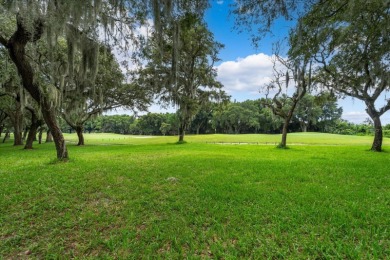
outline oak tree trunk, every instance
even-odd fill
[[[371,149],[373,151],[381,152],[382,150],[383,134],[381,121],[379,116],[377,116],[373,118],[372,119],[374,123],[374,131],[375,129],[374,140]]]
[[[17,16],[17,29],[8,41],[7,47],[11,58],[16,66],[22,81],[23,86],[29,93],[34,100],[40,105],[43,117],[54,139],[57,152],[57,158],[61,160],[69,158],[64,138],[56,120],[55,110],[42,92],[38,84],[34,79],[35,73],[29,61],[26,57],[26,53],[25,52],[27,43],[37,41],[42,37],[44,26],[44,21],[40,20],[36,20],[33,24],[34,28],[33,32],[27,31],[21,20],[21,17]]]
[[[21,111],[19,112],[21,113],[17,112],[15,113],[11,121],[13,125],[14,131],[14,146],[24,145],[23,144],[23,130],[22,132],[23,117]]]
[[[18,146],[23,145],[22,132],[18,130],[14,130],[14,146]]]
[[[83,146],[85,144],[84,141],[83,130],[84,130],[82,126],[77,126],[76,129],[75,128],[78,138],[78,143],[77,145],[79,146]]]
[[[33,149],[33,143],[36,139],[37,130],[41,124],[40,120],[38,120],[37,115],[36,117],[35,111],[30,110],[31,114],[31,123],[28,134],[26,142],[24,149]]]
[[[367,107],[366,111],[372,120],[373,120],[375,133],[374,136],[374,140],[371,149],[372,151],[381,152],[382,150],[383,135],[381,122],[380,117],[381,114],[375,109],[375,105],[373,103],[367,102],[366,103]]]
[[[66,147],[65,140],[56,119],[56,115],[55,110],[51,109],[53,108],[48,108],[50,106],[44,98],[42,103],[47,107],[47,109],[47,110],[42,108],[42,114],[45,121],[49,129],[53,139],[55,143],[57,154],[57,159],[63,160],[68,158],[68,152]]]
[[[181,123],[179,127],[179,142],[183,142],[184,140],[185,132],[185,128],[186,128],[184,123]]]
[[[280,144],[279,147],[284,148],[286,147],[287,139],[288,127],[289,123],[289,119],[285,119],[282,130],[282,139]]]

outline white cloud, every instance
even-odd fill
[[[221,5],[225,2],[222,0],[218,0],[217,3],[219,5]]]
[[[258,54],[250,55],[244,58],[239,58],[234,61],[228,61],[224,62],[217,66],[218,74],[218,80],[223,84],[226,91],[231,94],[242,92],[253,93],[258,93],[261,88],[266,84],[269,83],[273,75],[273,63],[270,56],[262,53]]]

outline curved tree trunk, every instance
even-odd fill
[[[372,151],[381,152],[382,150],[383,135],[382,128],[380,117],[381,114],[376,110],[374,104],[373,104],[366,102],[367,107],[366,111],[374,123],[374,131],[375,129],[374,140],[371,149]]]
[[[383,134],[381,121],[379,116],[374,116],[376,117],[372,117],[372,119],[374,123],[374,131],[375,129],[374,140],[371,149],[372,151],[381,152],[382,150]]]
[[[28,109],[31,113],[31,123],[27,138],[26,143],[24,149],[33,149],[33,143],[36,139],[37,130],[41,124],[40,119],[39,121],[34,110],[30,109]]]
[[[55,110],[54,109],[49,101],[41,91],[38,84],[34,79],[35,73],[30,63],[26,58],[25,48],[28,42],[34,42],[38,40],[42,37],[44,26],[44,21],[40,20],[34,21],[34,32],[32,33],[24,28],[21,18],[17,15],[17,29],[9,40],[6,46],[7,47],[11,58],[16,66],[22,81],[24,88],[30,93],[31,97],[37,101],[40,106],[45,121],[53,136],[57,152],[57,159],[68,159],[68,154],[64,138],[56,120]]]
[[[0,125],[0,136],[1,138],[2,134],[4,128],[4,125]]]
[[[287,116],[284,121],[282,132],[282,139],[280,144],[279,145],[280,148],[286,148],[287,146],[287,141],[288,127],[292,118],[294,110],[295,110],[296,104],[297,104],[299,100],[295,102],[294,102]]]
[[[26,142],[24,149],[33,149],[33,143],[36,138],[37,128],[38,130],[39,125],[32,123],[29,130]]]
[[[288,145],[286,145],[287,141],[287,135],[288,131],[289,119],[285,119],[282,130],[282,139],[280,144],[279,145],[280,148],[284,148]]]
[[[42,108],[42,114],[45,121],[49,129],[55,143],[57,154],[57,158],[62,160],[68,158],[68,152],[66,147],[65,140],[56,119],[56,114],[54,110],[51,107],[47,110]],[[47,107],[51,106],[46,101],[45,99],[42,103],[44,103],[46,107]]]
[[[83,146],[85,144],[84,141],[83,130],[84,130],[82,126],[77,126],[76,129],[75,128],[78,138],[78,143],[77,145],[79,146]]]

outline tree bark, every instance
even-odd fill
[[[383,134],[381,121],[379,116],[374,118],[373,117],[375,132],[374,140],[371,149],[373,151],[381,152],[382,150]]]
[[[32,123],[29,130],[26,142],[24,149],[33,149],[33,143],[35,139],[38,127],[39,127],[39,125]]]
[[[293,114],[294,111],[296,106],[299,101],[300,100],[294,100],[294,101],[291,108],[286,117],[283,125],[282,134],[282,139],[280,144],[279,145],[280,148],[286,148],[287,146],[287,139],[288,127],[292,118]]]
[[[4,125],[0,125],[0,136],[1,138],[2,134],[4,128]]]
[[[34,110],[32,109],[27,109],[30,111],[31,115],[31,123],[27,138],[26,143],[24,149],[33,149],[33,143],[36,139],[37,130],[41,124],[40,120],[38,119]]]
[[[76,145],[81,146],[85,145],[84,140],[83,132],[84,128],[81,126],[77,126],[76,129],[75,128],[78,138],[78,144]]]
[[[11,121],[13,125],[14,131],[14,146],[24,145],[23,144],[23,130],[22,132],[23,116],[21,110],[19,110],[13,114],[13,117],[10,117]]]
[[[23,145],[22,132],[18,130],[14,130],[14,146],[18,146]]]
[[[286,145],[287,141],[287,137],[289,121],[290,121],[289,119],[285,119],[282,130],[282,138],[281,142],[279,146],[280,148],[284,148],[288,145]]]
[[[43,109],[43,104],[42,107],[42,114],[45,121],[49,129],[53,139],[55,143],[57,155],[57,159],[64,160],[68,159],[68,152],[66,147],[65,140],[56,119],[56,114],[54,109],[50,107],[50,106],[45,98],[44,97],[43,102],[42,102],[47,109]]]
[[[374,136],[374,140],[371,149],[372,151],[381,152],[382,150],[383,134],[382,130],[382,126],[380,118],[381,114],[376,110],[374,104],[369,102],[366,102],[367,107],[366,111],[372,120],[373,120],[375,133]]]
[[[179,129],[179,142],[184,142],[185,131],[186,125],[184,124],[180,124]]]

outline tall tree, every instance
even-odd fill
[[[94,82],[85,82],[80,79],[83,72],[79,69],[75,69],[73,75],[74,79],[65,83],[63,98],[61,106],[61,114],[65,121],[74,129],[78,136],[78,145],[84,145],[84,138],[83,134],[85,122],[91,118],[106,111],[121,107],[140,111],[144,111],[150,103],[152,95],[147,89],[135,89],[136,85],[124,83],[125,78],[117,61],[110,49],[102,47],[100,49],[101,54],[98,59],[99,71]]]
[[[270,83],[265,86],[266,99],[262,100],[264,101],[263,105],[271,109],[274,114],[284,119],[282,131],[282,139],[279,145],[280,148],[285,148],[287,145],[287,138],[288,128],[294,114],[294,112],[298,104],[303,98],[311,86],[312,82],[311,70],[312,72],[311,60],[306,57],[302,57],[292,60],[285,60],[276,55],[276,59],[274,62],[274,77]],[[291,84],[294,92],[290,95],[288,91]],[[267,99],[270,94],[274,95],[271,99]],[[278,63],[282,65],[282,69]]]
[[[383,98],[383,93],[389,93],[390,87],[390,6],[386,1],[374,0],[368,2],[360,0],[354,1],[340,1],[332,0],[325,3],[321,2],[313,6],[310,12],[300,20],[292,41],[291,56],[295,56],[304,54],[315,56],[317,62],[322,66],[319,75],[323,84],[339,94],[353,97],[361,100],[365,103],[367,112],[374,123],[375,135],[371,150],[376,151],[382,151],[382,126],[380,117],[390,109],[390,100],[385,98],[383,105],[379,105],[377,101]]]
[[[164,37],[165,41],[163,45],[157,41],[153,41],[144,53],[149,62],[146,66],[140,73],[139,84],[151,85],[156,87],[160,99],[163,104],[176,105],[180,124],[179,127],[179,142],[184,141],[185,132],[191,121],[198,111],[202,103],[212,99],[217,100],[221,98],[222,94],[221,90],[222,84],[216,80],[216,72],[213,65],[218,59],[217,54],[222,45],[214,40],[213,35],[208,29],[200,17],[194,13],[187,13],[182,16],[177,18],[175,23],[169,24],[163,28]]]

